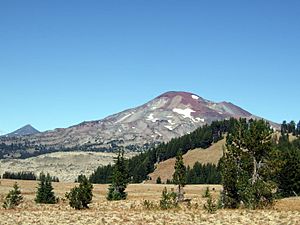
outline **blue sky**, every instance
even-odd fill
[[[67,127],[83,121],[99,119],[122,110],[140,105],[166,91],[172,90],[189,91],[213,101],[229,101],[255,114],[277,122],[284,120],[300,120],[299,96],[300,69],[300,1],[258,0],[214,1],[137,0],[119,1],[78,1],[74,0],[24,1],[0,1],[0,129],[2,133],[12,131],[29,123],[41,131],[61,127]]]

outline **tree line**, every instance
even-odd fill
[[[210,163],[206,164],[202,164],[198,162],[196,162],[193,167],[194,168],[187,167],[186,176],[186,183],[189,184],[220,184],[221,182],[221,174],[219,165],[215,165]]]
[[[37,177],[33,172],[10,172],[6,171],[2,176],[2,179],[8,179],[25,180],[41,180],[41,177]],[[59,178],[55,176],[51,176],[51,181],[55,182],[59,182]]]
[[[281,125],[281,133],[283,134],[290,133],[295,136],[299,136],[300,134],[300,121],[299,121],[296,126],[296,122],[293,120],[288,123],[286,120],[284,120]]]

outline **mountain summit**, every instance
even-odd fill
[[[43,146],[43,149],[51,148],[52,149],[74,149],[111,151],[121,146],[131,151],[140,150],[147,147],[151,144],[168,141],[173,138],[181,136],[188,133],[205,124],[209,124],[213,121],[227,119],[231,117],[238,118],[243,117],[248,119],[257,117],[237,106],[228,102],[223,102],[217,103],[204,99],[194,93],[170,91],[163,94],[157,97],[143,105],[109,116],[101,120],[84,122],[79,124],[65,129],[61,128],[28,136],[23,136],[18,141],[36,146]],[[9,144],[16,140],[14,140],[6,137],[5,143]]]
[[[35,134],[40,133],[40,132],[29,124],[27,125],[26,125],[18,129],[17,130],[5,135],[7,137],[13,137],[20,136],[31,135]]]

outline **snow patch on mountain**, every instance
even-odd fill
[[[115,122],[116,123],[120,123],[121,122],[133,114],[134,113],[130,113],[130,114],[124,116],[120,119]]]
[[[198,100],[199,98],[199,97],[195,95],[191,95],[191,96],[193,99]]]
[[[199,122],[203,122],[204,124],[205,120],[204,118],[195,117],[197,118],[192,118],[193,121],[198,123]]]
[[[174,125],[177,124],[172,121],[173,120],[168,120],[168,123],[172,124],[170,125]]]
[[[146,120],[150,121],[155,122],[160,119],[156,118],[154,118],[154,114],[152,113],[150,113],[150,116],[149,114]]]
[[[173,129],[173,127],[169,125],[167,125],[163,126],[172,131]]]
[[[196,112],[195,111],[189,108],[183,109],[178,108],[174,108],[173,111],[174,112],[178,113],[179,114],[183,115],[184,118],[189,118],[193,119],[193,117],[191,115],[192,112]]]

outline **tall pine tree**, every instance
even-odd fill
[[[274,184],[270,179],[271,175],[270,162],[270,155],[273,150],[271,140],[272,131],[268,123],[262,120],[251,120],[248,122],[244,119],[240,119],[236,125],[234,131],[227,135],[226,149],[222,162],[222,175],[224,191],[224,201],[225,207],[234,208],[238,207],[241,201],[249,208],[260,208],[265,207],[271,204],[274,198],[272,190],[276,189]]]
[[[115,163],[113,172],[112,183],[109,187],[107,197],[108,200],[122,200],[127,198],[127,194],[125,191],[129,181],[128,171],[128,167],[126,162],[124,158],[124,150],[120,150],[119,152]]]
[[[175,165],[174,167],[175,171],[173,175],[173,183],[177,185],[178,189],[177,197],[177,201],[179,201],[179,202],[184,200],[184,196],[183,187],[185,186],[186,182],[186,168],[183,161],[182,152],[180,151],[177,153]]]

